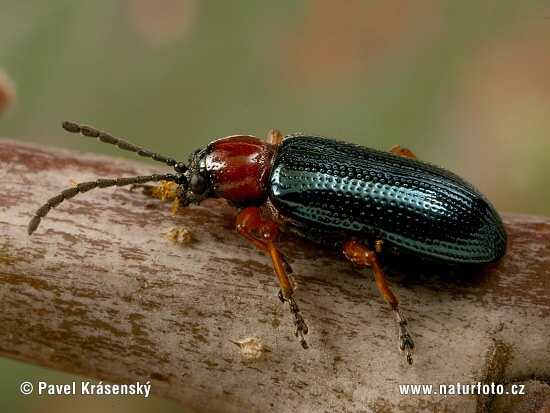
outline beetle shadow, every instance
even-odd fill
[[[444,264],[401,252],[381,252],[376,255],[390,286],[397,285],[416,287],[425,287],[432,291],[470,294],[475,293],[481,293],[491,285],[496,283],[499,277],[498,272],[491,270],[496,264],[482,265],[454,265]],[[324,257],[328,255],[351,264],[349,268],[350,273],[357,274],[361,277],[365,275],[357,272],[357,265],[352,263],[343,256],[341,246],[337,245],[315,244],[317,256],[322,249]],[[290,246],[288,250],[296,253],[304,248],[302,238],[290,234],[286,240],[286,245]]]
[[[463,287],[467,288],[486,284],[498,276],[490,271],[492,265],[453,265],[445,264],[410,256],[380,256],[380,262],[385,272],[389,278],[393,278],[400,279],[400,283],[413,286],[418,285],[422,285],[433,288],[439,286],[450,288]]]

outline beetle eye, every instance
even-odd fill
[[[183,162],[179,162],[174,165],[174,169],[178,172],[182,173],[187,171],[188,168],[187,167]]]
[[[202,175],[198,174],[193,174],[190,179],[189,182],[189,189],[196,195],[202,195],[205,191],[207,189],[207,185],[206,181]]]

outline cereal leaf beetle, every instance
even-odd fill
[[[294,317],[295,333],[304,349],[308,347],[304,337],[309,331],[293,296],[296,286],[289,263],[274,242],[279,228],[288,229],[304,237],[324,244],[339,245],[347,258],[355,263],[372,267],[377,285],[396,316],[399,328],[399,349],[405,352],[407,361],[411,365],[414,345],[405,319],[400,312],[398,300],[387,284],[377,257],[382,250],[396,256],[407,255],[448,265],[484,265],[499,260],[506,251],[507,236],[501,219],[487,199],[473,186],[453,173],[419,160],[407,149],[396,147],[386,152],[323,137],[304,134],[293,134],[282,137],[278,131],[271,131],[266,142],[250,135],[235,135],[213,141],[204,149],[194,151],[186,164],[139,147],[94,128],[63,121],[65,131],[82,134],[166,164],[174,168],[174,173],[106,179],[80,183],[51,198],[36,211],[28,226],[29,235],[33,233],[50,210],[65,200],[93,189],[130,185],[143,187],[155,196],[173,200],[178,206],[198,205],[207,198],[222,198],[239,211],[236,221],[236,231],[270,256],[280,285],[279,298],[288,304]],[[174,189],[153,187],[144,184],[155,181],[167,181],[177,185]]]

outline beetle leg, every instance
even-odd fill
[[[242,210],[239,214],[237,218],[236,226],[238,233],[242,235],[263,251],[270,255],[280,286],[279,298],[284,302],[288,300],[291,312],[294,316],[295,332],[295,336],[299,338],[301,344],[304,349],[308,348],[307,344],[304,337],[308,332],[308,328],[303,318],[299,313],[299,309],[292,295],[295,290],[296,286],[289,274],[290,267],[280,252],[273,243],[277,233],[277,225],[273,222],[269,220],[263,220],[261,217],[261,210],[257,207],[249,207]],[[257,238],[250,233],[255,230],[259,230],[261,239]]]
[[[374,272],[376,282],[382,294],[395,313],[399,327],[399,346],[400,350],[405,352],[408,363],[412,365],[412,357],[411,353],[414,347],[414,344],[407,326],[407,321],[401,314],[399,310],[399,303],[397,298],[390,289],[385,281],[383,272],[378,263],[375,252],[369,249],[354,238],[345,242],[343,246],[343,252],[348,259],[357,264],[370,266]]]
[[[262,220],[260,208],[255,207],[248,207],[241,211],[237,217],[236,228],[238,233],[246,237],[251,242],[263,251],[270,255],[270,248],[267,243],[255,237],[251,233],[252,231],[260,229],[264,223],[271,223],[275,228],[274,232],[271,236],[271,241],[273,241],[276,235],[276,225],[270,221],[266,220]],[[273,245],[273,247],[277,252],[281,262],[284,272],[286,272],[286,277],[289,278],[292,292],[295,290],[295,283],[293,279],[290,275],[293,271],[290,265],[283,254]],[[277,273],[277,274],[279,278],[279,273]]]
[[[269,144],[273,144],[275,145],[279,144],[282,140],[282,136],[279,130],[271,130],[268,135],[268,139],[267,140]]]
[[[290,311],[294,314],[295,318],[294,322],[295,326],[295,336],[299,338],[301,344],[304,349],[309,348],[305,340],[304,335],[308,333],[308,327],[303,318],[299,313],[299,309],[293,297],[289,295],[288,300],[284,298],[282,290],[280,290],[278,295],[281,302],[289,301]]]
[[[417,158],[412,151],[407,148],[402,148],[401,146],[397,145],[391,148],[389,152],[400,155],[412,158],[417,159]]]

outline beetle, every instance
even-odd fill
[[[270,256],[280,286],[279,297],[283,303],[287,301],[294,318],[295,334],[304,349],[308,348],[305,338],[308,328],[293,296],[296,286],[289,263],[274,242],[279,228],[288,229],[306,238],[325,244],[340,246],[345,256],[354,263],[372,267],[377,285],[396,316],[399,333],[399,349],[405,353],[407,361],[411,365],[414,345],[406,320],[401,313],[398,300],[387,284],[378,257],[382,250],[396,256],[410,256],[447,265],[485,265],[499,260],[506,251],[507,235],[502,221],[492,205],[475,187],[451,172],[420,160],[409,150],[397,146],[386,152],[328,138],[305,134],[293,134],[282,137],[279,131],[271,130],[267,142],[251,135],[234,135],[215,140],[205,148],[192,151],[187,164],[144,149],[89,126],[66,121],[62,125],[66,131],[97,139],[173,167],[174,173],[106,179],[80,183],[51,198],[36,211],[28,226],[28,235],[32,234],[49,211],[65,200],[96,188],[131,185],[143,187],[154,196],[171,199],[180,206],[198,205],[207,198],[223,198],[238,211],[236,222],[236,231]],[[160,190],[146,183],[164,181],[176,186],[172,189],[166,184]]]

